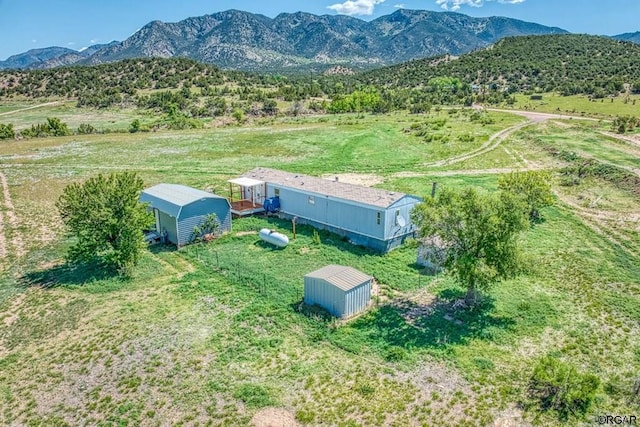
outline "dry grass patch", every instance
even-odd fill
[[[251,425],[255,427],[299,427],[300,425],[295,418],[295,414],[288,410],[283,408],[265,408],[256,413],[251,420]]]

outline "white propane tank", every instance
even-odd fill
[[[287,236],[274,230],[264,228],[259,231],[259,235],[260,239],[266,242],[274,245],[278,247],[283,248],[287,246],[289,242],[289,240]]]

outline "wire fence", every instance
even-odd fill
[[[297,302],[301,301],[303,296],[303,278],[300,272],[292,271],[291,266],[278,265],[274,262],[270,264],[256,256],[252,258],[245,252],[212,250],[208,248],[194,247],[192,253],[196,260],[206,268],[219,273],[232,283],[252,290],[258,295],[273,300]]]

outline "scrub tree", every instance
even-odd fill
[[[413,221],[417,226],[422,237],[436,239],[442,242],[445,254],[444,267],[458,282],[467,288],[467,302],[473,305],[477,304],[479,293],[489,288],[492,284],[516,274],[520,266],[518,239],[519,234],[528,227],[527,205],[520,199],[509,192],[488,194],[480,193],[473,189],[468,189],[458,192],[445,189],[435,198],[429,198],[415,207],[411,214]]]
[[[541,219],[540,213],[540,209],[552,205],[554,200],[551,188],[551,182],[552,178],[550,172],[540,171],[527,171],[525,172],[513,172],[501,176],[498,181],[498,188],[511,193],[522,198],[529,208],[529,218],[531,222],[535,222]]]
[[[148,212],[146,206],[139,202],[139,195],[143,188],[143,181],[135,173],[125,172],[106,176],[101,174],[91,178],[82,184],[76,183],[67,186],[56,204],[69,233],[75,240],[68,253],[68,261],[72,263],[89,263],[96,262],[125,276],[130,275],[138,262],[146,245],[144,241],[143,230],[153,225],[153,215]]]

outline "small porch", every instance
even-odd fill
[[[238,216],[246,216],[265,211],[263,205],[265,200],[266,188],[265,182],[245,177],[242,177],[229,180],[229,201],[231,205],[231,214]]]

